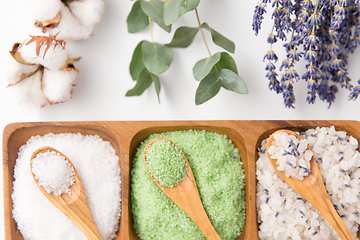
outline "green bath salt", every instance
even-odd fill
[[[165,138],[171,140],[181,149],[188,161],[195,178],[203,205],[208,216],[216,231],[222,239],[234,240],[240,236],[245,222],[245,177],[242,164],[238,150],[227,136],[211,132],[194,130],[178,131],[154,134],[140,144],[134,158],[131,179],[131,204],[135,230],[141,239],[206,239],[195,223],[176,205],[167,197],[155,183],[146,169],[144,161],[144,149],[148,143],[157,138]]]
[[[145,154],[147,167],[148,167],[149,171],[156,181],[158,181],[161,185],[166,187],[171,188],[179,184],[183,180],[184,180],[187,174],[187,164],[181,152],[174,144],[167,140],[158,140],[150,145],[147,150]]]

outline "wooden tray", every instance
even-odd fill
[[[354,121],[325,121],[321,120],[291,121],[274,120],[268,121],[242,121],[230,120],[228,121],[110,121],[88,122],[48,122],[26,123],[12,123],[5,127],[3,135],[3,183],[4,195],[5,239],[10,240],[24,239],[17,229],[16,224],[12,217],[12,202],[11,198],[14,166],[19,147],[24,144],[32,135],[43,135],[49,133],[66,133],[64,132],[98,135],[103,139],[110,142],[120,158],[122,193],[121,218],[116,240],[139,239],[133,226],[131,211],[130,184],[130,174],[135,153],[140,143],[154,133],[178,130],[186,130],[190,129],[205,130],[227,135],[239,150],[243,163],[246,179],[246,220],[243,233],[237,240],[253,240],[258,239],[258,231],[255,200],[256,192],[255,162],[257,158],[257,149],[260,145],[262,140],[268,137],[275,130],[284,128],[301,131],[318,126],[335,126],[337,130],[345,131],[360,141],[360,122]]]

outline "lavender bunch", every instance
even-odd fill
[[[339,87],[350,90],[349,100],[356,100],[360,93],[360,79],[357,86],[353,86],[349,77],[347,67],[349,54],[354,52],[359,45],[360,37],[360,23],[359,0],[261,0],[255,8],[252,25],[255,35],[259,33],[264,15],[268,4],[273,8],[272,18],[273,22],[273,27],[267,39],[270,47],[263,59],[267,62],[265,69],[267,72],[266,76],[269,80],[269,89],[283,94],[284,103],[287,108],[295,108],[294,83],[301,79],[294,66],[302,57],[306,62],[306,70],[301,78],[307,82],[307,96],[306,101],[310,104],[314,104],[317,97],[321,100],[327,102],[330,107],[334,100]],[[273,50],[273,44],[281,40],[287,57],[282,61],[279,69],[281,73],[280,77],[276,70],[277,55]]]

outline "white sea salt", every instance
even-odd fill
[[[332,240],[339,239],[338,235],[320,213],[281,179],[272,167],[266,152],[266,146],[267,138],[262,143],[258,152],[259,157],[256,163],[257,189],[256,198],[257,212],[259,227],[259,238],[268,240],[279,239]],[[326,189],[333,204],[339,215],[354,236],[357,236],[360,222],[360,185],[360,156],[356,139],[346,134],[348,133],[341,131],[336,131],[334,127],[317,127],[300,134],[301,137],[308,140],[309,149],[313,151],[315,160],[317,161]],[[346,165],[346,169],[342,167]]]
[[[53,192],[55,196],[59,196],[64,193],[71,193],[69,186],[74,185],[75,181],[74,175],[75,175],[74,169],[67,159],[56,152],[52,151],[48,151],[46,152],[37,154],[32,160],[32,172],[34,176],[38,181],[38,185],[42,187],[49,194]]]
[[[13,217],[24,239],[35,240],[88,240],[78,227],[53,205],[41,192],[33,179],[30,168],[30,159],[33,152],[37,149],[44,146],[50,146],[61,152],[69,158],[74,166],[80,179],[92,217],[103,239],[107,240],[115,238],[119,225],[121,205],[121,186],[119,160],[115,150],[109,142],[103,140],[98,136],[67,133],[60,134],[47,134],[43,136],[32,136],[25,144],[20,147],[15,165],[14,172],[13,192],[12,196],[13,204]]]

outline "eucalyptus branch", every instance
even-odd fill
[[[184,48],[189,46],[200,29],[209,57],[198,61],[192,69],[194,78],[199,82],[195,97],[195,104],[199,105],[211,99],[219,92],[221,87],[240,94],[247,94],[248,90],[246,85],[242,78],[238,75],[236,63],[229,53],[234,53],[235,49],[235,44],[231,41],[212,28],[205,22],[201,23],[197,8],[200,0],[136,0],[127,18],[129,32],[134,33],[142,30],[148,26],[150,27],[151,37],[152,42],[142,41],[138,44],[134,51],[130,66],[130,73],[133,79],[136,80],[136,85],[126,93],[126,96],[140,96],[153,82],[159,99],[160,83],[158,76],[169,68],[173,59],[172,48]],[[153,42],[152,21],[167,32],[171,33],[171,25],[181,16],[185,13],[194,10],[197,18],[198,27],[192,27],[182,26],[176,29],[171,42],[167,44],[161,44]],[[219,52],[212,55],[205,37],[203,29],[208,30],[211,34],[212,39],[214,44],[228,52]]]
[[[200,29],[202,36],[203,39],[208,52],[211,57],[211,53],[206,40],[204,33],[202,28],[200,28]],[[201,23],[197,9],[196,7],[195,10],[195,11],[199,27],[201,26]]]

